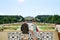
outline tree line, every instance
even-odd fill
[[[15,15],[17,16],[12,16],[4,15],[0,15],[0,24],[11,23],[21,22],[25,19],[21,16],[19,16]]]
[[[60,24],[60,16],[58,15],[37,15],[37,16],[32,19],[37,20],[36,21],[36,22],[40,22],[49,23],[53,23]],[[13,16],[15,15],[11,16],[5,15],[0,15],[0,24],[10,23],[23,22],[25,19],[25,17],[24,17],[20,15],[20,16],[17,15]],[[27,20],[32,20],[31,18],[29,19],[28,17]]]
[[[37,15],[35,18],[37,22],[42,22],[49,23],[60,24],[60,16],[58,15]]]

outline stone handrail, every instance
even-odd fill
[[[0,40],[9,40],[8,36],[9,37],[8,34],[10,33],[11,34],[12,33],[18,32],[18,33],[22,31],[14,31],[12,30],[12,31],[3,31],[3,32],[0,32]],[[38,34],[43,33],[43,36],[44,36],[44,32],[46,33],[49,33],[50,36],[50,33],[54,33],[51,35],[53,39],[52,40],[58,40],[58,36],[56,31],[39,31],[39,33]],[[38,36],[39,36],[39,35]],[[42,35],[41,35],[42,36]],[[38,38],[39,38],[39,37]],[[42,38],[43,39],[43,38]]]

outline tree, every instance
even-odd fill
[[[58,15],[54,15],[53,18],[54,16],[53,21],[53,23],[60,23],[60,16]]]
[[[19,18],[17,18],[19,22],[21,22],[25,20],[24,17],[20,16],[17,17]]]

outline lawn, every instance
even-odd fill
[[[22,24],[23,23],[14,23],[16,24],[12,24],[4,25],[4,27],[0,27],[0,30],[4,29],[5,30],[15,30],[19,29]],[[47,24],[40,25],[40,23],[35,24],[39,26],[37,27],[42,30],[49,30],[47,29],[51,30],[54,29],[52,30],[56,29],[52,26],[50,27],[51,26],[47,26],[49,25]]]

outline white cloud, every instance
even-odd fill
[[[0,15],[24,15],[21,13],[17,12],[15,13],[0,13]]]
[[[5,13],[0,13],[0,15],[9,15],[11,14]]]
[[[25,0],[17,0],[19,1],[17,2],[24,3]]]
[[[6,15],[4,13],[0,13],[0,15]]]

